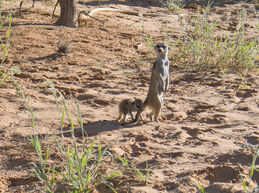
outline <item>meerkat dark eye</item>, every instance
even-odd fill
[[[158,49],[165,49],[165,45],[163,44],[158,44],[157,48],[158,46]]]

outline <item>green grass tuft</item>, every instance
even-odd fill
[[[181,63],[187,67],[191,67],[201,71],[216,71],[219,73],[234,72],[243,76],[245,76],[249,70],[258,70],[258,37],[247,39],[246,36],[246,30],[245,26],[247,19],[247,13],[244,7],[239,14],[239,20],[234,32],[227,35],[220,25],[220,21],[216,19],[212,20],[210,17],[210,4],[204,9],[202,14],[197,13],[197,15],[189,19],[186,24],[182,24],[185,30],[184,36],[179,37],[171,46],[172,59],[173,63]]]

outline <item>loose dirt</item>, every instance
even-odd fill
[[[183,193],[196,192],[193,183],[200,182],[208,193],[231,193],[243,192],[238,167],[243,174],[248,174],[252,158],[252,152],[240,146],[247,142],[257,146],[259,142],[259,104],[258,91],[259,83],[258,74],[250,72],[247,78],[247,89],[239,89],[241,78],[234,74],[226,74],[222,77],[214,73],[203,72],[187,69],[180,63],[170,65],[170,91],[164,95],[165,104],[161,113],[168,119],[161,123],[149,122],[147,110],[144,114],[148,123],[124,125],[115,121],[118,116],[118,104],[122,99],[138,97],[144,100],[147,92],[151,70],[155,57],[153,49],[146,45],[145,33],[152,37],[155,43],[167,39],[172,43],[184,32],[177,17],[140,17],[116,13],[101,13],[94,16],[100,20],[90,19],[88,25],[77,28],[71,28],[54,26],[50,21],[54,2],[48,4],[37,1],[34,8],[30,8],[32,2],[26,0],[23,5],[23,15],[19,15],[19,1],[3,2],[2,12],[12,11],[11,43],[5,66],[11,67],[18,66],[22,74],[15,74],[17,80],[27,97],[28,95],[35,115],[35,132],[45,137],[41,139],[44,147],[53,139],[50,135],[60,133],[60,113],[57,109],[54,97],[48,88],[46,79],[51,80],[55,86],[66,98],[71,109],[75,108],[74,98],[78,99],[84,127],[90,138],[97,138],[103,146],[113,144],[111,151],[121,155],[124,154],[139,167],[145,167],[146,160],[150,165],[159,165],[152,170],[147,186],[130,188],[128,192],[179,192]],[[43,184],[36,178],[31,176],[33,172],[32,163],[37,163],[38,159],[31,146],[30,135],[33,134],[31,117],[12,84],[8,81],[0,85],[0,188],[1,192],[39,192]],[[254,14],[254,4],[241,1],[232,1],[228,3],[219,0],[215,0],[212,9],[212,17],[221,18],[227,32],[231,34],[231,27],[236,20],[238,11],[243,7],[247,8],[249,20],[247,27],[247,36],[258,35],[258,21]],[[84,0],[78,2],[78,9],[89,10],[99,6],[133,10],[145,13],[154,13],[169,14],[168,10],[158,1],[147,0],[139,1],[90,1]],[[202,1],[197,1],[182,10],[183,17],[192,16],[206,4]],[[65,55],[56,55],[57,45],[61,35],[66,42],[71,42],[70,52]],[[51,151],[50,161],[58,160],[58,155]],[[259,173],[255,172],[253,180],[259,183]],[[254,183],[246,177],[247,186],[254,187]],[[1,29],[1,38],[6,33],[6,26]],[[168,36],[166,30],[174,30],[174,35]],[[231,13],[229,22],[223,18],[229,13]],[[70,144],[72,139],[68,136],[65,140]],[[55,14],[60,14],[58,8]],[[68,120],[64,125],[69,126]],[[77,136],[79,143],[81,137]]]

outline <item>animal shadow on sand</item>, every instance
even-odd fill
[[[84,128],[83,132],[81,127],[77,128],[74,129],[74,133],[75,137],[82,137],[83,135],[83,134],[87,136],[94,136],[99,134],[100,133],[105,132],[122,129],[127,128],[131,128],[136,126],[137,125],[130,122],[125,123],[113,121],[105,120],[101,121],[99,121],[84,123],[83,126],[83,130]],[[72,136],[71,132],[71,128],[67,127],[68,128],[63,128],[63,135],[66,137],[70,137]]]
[[[81,127],[74,128],[74,136],[76,137],[89,136],[87,137],[98,135],[99,133],[122,129],[135,127],[139,125],[139,124],[134,123],[130,122],[122,123],[124,122],[118,122],[114,120],[102,120],[104,121],[99,121],[84,123],[83,126],[83,131]],[[64,127],[63,129],[59,129],[59,132],[54,134],[48,133],[47,135],[46,133],[42,134],[35,134],[37,135],[39,139],[46,139],[49,137],[54,136],[52,135],[61,137],[62,135],[65,137],[72,137],[72,131],[71,127],[67,126],[69,127]],[[30,141],[31,137],[31,135],[26,136],[26,137],[19,135],[13,135],[14,139],[22,139],[26,141]]]
[[[34,61],[32,62],[38,61],[42,61],[48,59],[53,59],[54,60],[61,57],[60,56],[58,53],[54,53],[49,55],[48,55],[35,58],[30,58],[29,61]]]

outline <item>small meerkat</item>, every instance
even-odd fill
[[[164,92],[168,91],[169,87],[169,65],[168,54],[169,48],[167,44],[162,43],[158,43],[154,48],[154,49],[156,53],[157,57],[154,64],[152,68],[152,72],[151,77],[148,93],[146,99],[143,104],[143,108],[139,109],[137,113],[134,122],[138,121],[141,114],[145,109],[147,106],[151,107],[152,111],[150,115],[150,119],[152,122],[152,118],[154,114],[154,121],[159,122],[158,118],[161,109],[164,104],[163,97],[163,92]]]
[[[127,116],[129,113],[132,119],[133,121],[134,119],[132,112],[135,112],[141,109],[143,104],[142,100],[140,99],[133,99],[135,100],[129,99],[125,99],[121,101],[119,105],[119,116],[117,120],[118,121],[120,121],[122,118],[123,115],[123,121],[125,122],[127,118]],[[143,119],[141,115],[142,121]]]

